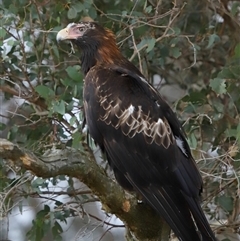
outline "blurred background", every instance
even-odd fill
[[[240,2],[225,0],[188,0],[184,1],[150,0],[118,1],[102,0],[74,0],[68,1],[50,0],[13,0],[0,0],[0,137],[5,138],[39,155],[44,155],[50,150],[67,147],[81,150],[81,144],[86,138],[86,132],[82,128],[82,93],[83,77],[79,60],[80,53],[69,45],[56,43],[56,33],[70,22],[77,22],[84,18],[88,17],[113,30],[122,53],[138,66],[147,78],[161,93],[177,114],[187,133],[189,144],[204,179],[203,208],[220,241],[235,241],[240,239],[240,113]],[[80,240],[93,241],[124,240],[125,229],[123,223],[113,215],[104,212],[97,197],[92,194],[91,190],[78,180],[64,175],[47,179],[36,177],[28,171],[19,168],[0,157],[0,240],[26,241],[53,240]],[[105,167],[106,163],[95,146],[90,143],[99,164]]]

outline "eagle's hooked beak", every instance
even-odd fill
[[[59,43],[59,41],[69,40],[73,40],[78,38],[80,36],[74,32],[75,28],[73,27],[77,24],[73,23],[70,23],[72,24],[67,24],[69,25],[65,28],[59,31],[56,37],[56,39]]]

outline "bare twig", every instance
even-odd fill
[[[139,63],[139,68],[142,73],[143,71],[142,65],[141,61],[140,50],[138,50],[135,40],[133,30],[133,29],[130,25],[130,28],[129,28],[133,42],[134,48],[134,53],[136,53],[138,57]]]

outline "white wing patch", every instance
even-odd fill
[[[164,124],[161,118],[159,118],[156,124],[159,125],[160,124]]]
[[[159,101],[155,101],[155,102],[158,108],[159,106],[160,108],[160,104],[157,102]]]
[[[185,149],[183,145],[183,139],[182,141],[179,137],[175,136],[176,140],[176,143],[177,145],[180,149],[184,155],[188,156]]]
[[[119,119],[119,123],[118,126],[127,121],[128,118],[133,114],[135,107],[132,105],[131,105],[120,114],[122,115],[117,115],[117,113],[114,115]]]
[[[130,115],[134,112],[135,107],[132,105],[130,105],[128,109],[127,109]]]

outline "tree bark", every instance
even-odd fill
[[[0,139],[0,156],[7,161],[12,162],[14,165],[30,171],[35,175],[44,178],[54,177],[60,175],[65,175],[77,178],[91,189],[94,194],[98,196],[106,212],[114,214],[120,218],[125,224],[128,230],[126,240],[134,240],[149,241],[158,240],[165,241],[169,240],[170,227],[146,204],[139,204],[134,196],[127,194],[115,181],[108,177],[102,167],[97,164],[91,149],[84,143],[83,144],[84,151],[81,151],[70,148],[50,150],[49,153],[39,157],[30,151],[22,148],[5,139]]]

